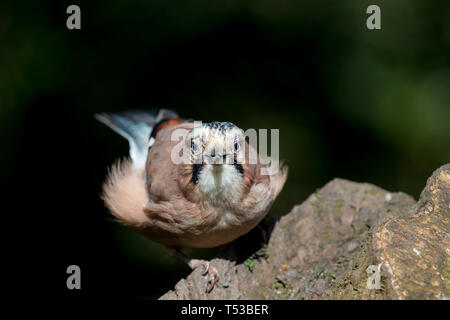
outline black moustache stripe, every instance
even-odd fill
[[[198,183],[199,175],[203,166],[203,164],[193,164],[192,173],[191,182],[195,184],[196,186]]]
[[[237,159],[235,158],[234,157],[234,162],[233,164],[238,171],[241,175],[242,177],[244,174],[244,169],[242,165],[243,164],[237,163]]]

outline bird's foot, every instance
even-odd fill
[[[208,279],[206,291],[209,292],[213,289],[215,284],[217,283],[219,279],[219,275],[217,269],[211,265],[208,261],[204,260],[196,259],[190,259],[188,263],[189,266],[194,270],[200,267],[204,270],[202,270],[202,275],[206,276],[207,274]]]
[[[188,257],[183,253],[181,252],[180,248],[167,247],[174,255],[186,263],[190,268],[194,270],[200,267],[202,268],[202,275],[207,275],[207,285],[206,292],[210,292],[214,287],[214,286],[219,280],[219,274],[216,268],[211,265],[208,261],[199,259],[192,259]]]

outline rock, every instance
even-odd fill
[[[417,207],[417,213],[410,217],[404,217],[388,220],[375,229],[373,243],[373,247],[387,277],[388,290],[393,298],[400,299],[449,299],[450,283],[450,171],[450,165],[446,165],[435,171],[422,192]]]
[[[334,179],[295,208],[274,225],[262,226],[270,236],[269,243],[261,247],[261,233],[257,228],[234,242],[210,263],[219,271],[220,280],[211,291],[207,293],[207,280],[198,269],[176,284],[175,289],[163,295],[160,299],[448,299],[450,275],[450,234],[449,230],[450,202],[450,165],[448,164],[433,172],[417,204],[412,197],[402,193],[392,193],[370,184],[352,182],[340,179]],[[379,271],[380,289],[369,289],[368,278]]]

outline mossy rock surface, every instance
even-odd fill
[[[233,243],[210,263],[219,271],[220,281],[208,292],[207,278],[198,269],[177,283],[174,290],[168,292],[160,299],[448,299],[450,286],[450,165],[448,164],[435,171],[428,181],[418,202],[404,193],[392,193],[370,184],[353,182],[341,179],[334,179],[274,224],[263,226],[270,241],[261,248],[261,230],[256,229]],[[380,275],[380,289],[369,289],[367,283],[370,274],[366,271],[370,265],[376,267]]]

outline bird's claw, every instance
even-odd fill
[[[219,279],[218,271],[215,267],[211,266],[209,262],[205,260],[193,259],[191,260],[190,260],[188,264],[192,269],[196,269],[200,267],[202,267],[202,275],[206,276],[207,274],[208,278],[206,292],[210,292],[214,287],[215,283],[217,283]]]

